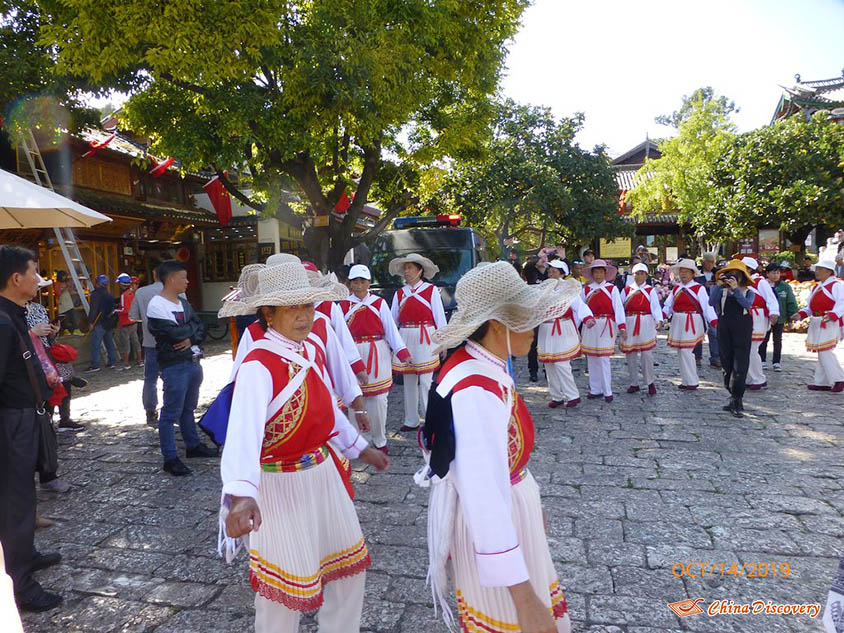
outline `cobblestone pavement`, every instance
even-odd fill
[[[685,598],[704,598],[704,608],[714,600],[823,603],[841,554],[844,529],[844,395],[806,391],[816,362],[803,350],[803,336],[785,334],[784,373],[768,373],[771,388],[746,396],[747,417],[739,421],[720,410],[726,399],[717,369],[701,368],[702,390],[690,393],[677,391],[676,359],[659,340],[658,397],[624,394],[627,383],[622,356],[613,357],[616,402],[588,401],[574,410],[548,410],[545,383],[527,384],[526,362],[518,361],[521,389],[535,417],[538,442],[530,466],[540,484],[549,521],[549,540],[577,633],[763,632],[767,633],[821,631],[820,621],[797,616],[694,616],[678,619],[665,605]],[[138,369],[126,373],[102,372],[72,401],[75,416],[89,425],[84,433],[61,435],[61,476],[74,486],[65,496],[39,491],[39,510],[57,524],[36,534],[40,550],[62,552],[63,564],[37,574],[42,583],[66,596],[62,607],[46,614],[25,616],[28,633],[57,631],[186,633],[241,632],[252,630],[252,596],[243,560],[229,567],[215,556],[219,484],[217,460],[190,460],[195,476],[175,479],[162,472],[156,434],[145,426],[140,401],[141,375]],[[383,633],[427,633],[447,630],[434,616],[425,580],[425,494],[413,486],[411,475],[421,463],[411,437],[394,432],[389,439],[393,464],[388,474],[356,470],[357,509],[372,551],[363,624],[364,631]],[[724,564],[767,566],[767,578],[722,576],[720,566],[711,578],[675,577],[677,563]],[[231,362],[220,344],[209,349],[200,403],[206,406],[226,380]],[[389,428],[398,431],[401,393],[393,390]],[[583,392],[586,384],[582,368],[575,376]],[[302,630],[315,631],[312,619],[306,619]],[[784,579],[782,564],[790,564],[790,575]]]

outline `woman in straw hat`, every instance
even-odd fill
[[[663,313],[666,319],[671,319],[667,345],[678,350],[681,383],[678,389],[685,390],[695,390],[700,385],[693,351],[696,346],[703,341],[707,323],[716,328],[718,318],[710,305],[706,288],[693,280],[701,273],[692,259],[680,259],[671,269],[672,274],[679,280],[679,284],[674,287],[666,299],[663,308]]]
[[[766,278],[758,272],[759,265],[756,259],[749,257],[744,257],[741,261],[751,273],[751,284],[755,291],[754,302],[751,311],[753,326],[750,360],[750,364],[748,369],[747,386],[748,390],[758,390],[767,386],[767,380],[764,373],[759,348],[771,326],[779,320],[780,311],[779,302]]]
[[[617,268],[600,259],[595,259],[585,270],[589,283],[583,289],[583,300],[591,310],[596,320],[596,326],[583,332],[582,350],[587,357],[590,391],[587,397],[591,399],[600,398],[602,394],[606,402],[613,401],[610,358],[615,350],[616,337],[619,333],[622,339],[626,338],[626,319],[619,291],[612,282],[617,274]]]
[[[255,293],[243,301],[257,312],[266,336],[256,342],[238,370],[232,400],[232,415],[221,465],[224,528],[228,539],[249,535],[250,581],[256,595],[256,633],[285,633],[298,631],[301,612],[320,609],[318,620],[321,633],[346,633],[359,630],[364,588],[364,571],[371,563],[352,501],[352,490],[344,458],[358,458],[380,470],[388,468],[388,457],[370,447],[335,404],[326,370],[310,347],[303,345],[313,326],[314,302],[332,298],[331,290],[311,286],[304,268],[294,262],[264,269],[258,273]]]
[[[724,408],[736,417],[743,417],[743,396],[745,391],[752,341],[753,321],[750,311],[753,305],[756,292],[752,284],[749,270],[741,260],[733,260],[716,272],[716,285],[710,290],[710,303],[714,309],[718,318],[717,331],[720,357],[724,373],[724,383],[731,396],[730,401]]]
[[[314,351],[325,364],[333,390],[341,403],[348,403],[354,414],[355,421],[361,430],[369,431],[370,425],[358,380],[348,362],[348,357],[332,327],[329,318],[315,310],[313,326],[306,343],[315,347]],[[218,317],[254,314],[255,310],[245,301],[256,291],[258,275],[266,266],[258,264],[244,267],[237,288],[238,292],[226,296]],[[265,331],[257,320],[246,328],[238,343],[230,380],[233,381],[240,365],[256,341],[264,337]],[[333,300],[345,299],[348,295],[348,288],[320,275],[307,272],[308,279],[312,286],[330,291]],[[299,258],[290,254],[276,254],[267,259],[269,267],[289,263],[301,266]]]
[[[645,263],[638,263],[632,267],[632,281],[620,292],[626,316],[628,337],[620,344],[621,351],[626,355],[630,382],[627,393],[634,393],[640,391],[639,376],[639,367],[650,397],[656,394],[653,354],[657,341],[657,330],[661,328],[663,323],[662,311],[656,289],[646,282],[650,271]]]
[[[527,466],[534,441],[534,424],[507,371],[507,358],[527,355],[533,339],[533,329],[540,323],[564,314],[581,290],[577,281],[561,281],[562,289],[556,293],[557,281],[528,286],[508,262],[485,263],[466,273],[456,285],[457,310],[449,323],[432,336],[441,351],[463,344],[448,358],[438,375],[424,429],[427,466],[416,475],[419,484],[432,486],[428,517],[429,574],[436,605],[442,606],[444,619],[451,625],[452,617],[445,596],[447,589],[446,565],[450,562],[462,631],[553,633],[571,630],[565,600],[548,548],[538,487]]]
[[[359,354],[366,359],[365,370],[368,378],[362,386],[365,406],[369,415],[373,445],[384,453],[388,453],[385,429],[387,414],[387,396],[392,387],[391,351],[401,363],[410,360],[410,355],[394,321],[386,302],[381,298],[370,293],[371,274],[367,266],[358,264],[351,267],[348,277],[352,292],[348,299],[340,302],[339,307],[357,346]]]
[[[538,361],[545,364],[551,401],[548,406],[555,408],[565,403],[565,407],[576,407],[580,402],[580,395],[572,374],[570,361],[581,355],[581,345],[579,328],[582,324],[591,329],[595,324],[595,318],[589,308],[578,295],[569,308],[563,315],[543,323],[539,326],[538,337]],[[548,263],[548,279],[561,280],[569,277],[569,267],[563,260],[555,259]],[[570,285],[558,284],[559,291],[564,291]]]
[[[814,267],[815,275],[818,282],[810,295],[807,307],[792,317],[792,321],[811,317],[806,343],[807,350],[817,352],[818,358],[813,383],[807,387],[811,390],[839,392],[844,391],[844,372],[835,356],[835,348],[842,337],[844,324],[844,282],[836,278],[834,272],[836,263],[831,257],[820,260]]]
[[[407,363],[396,362],[393,366],[393,373],[403,374],[405,416],[402,431],[417,431],[420,422],[419,411],[420,402],[423,418],[427,407],[428,392],[432,381],[432,374],[439,368],[440,360],[434,349],[431,333],[447,324],[439,289],[424,279],[432,279],[440,269],[429,259],[418,254],[412,253],[406,256],[393,259],[389,264],[389,274],[403,276],[407,284],[396,292],[392,300],[391,313],[410,354],[410,359]]]

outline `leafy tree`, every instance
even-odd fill
[[[581,149],[573,140],[583,124],[583,114],[556,120],[548,108],[520,105],[508,100],[497,105],[490,136],[483,146],[481,155],[455,162],[451,172],[444,180],[432,203],[443,210],[460,212],[475,226],[496,239],[503,253],[505,238],[512,235],[541,247],[547,236],[557,236],[567,243],[586,243],[599,236],[611,238],[630,232],[632,228],[617,212],[618,191],[616,181],[603,147],[596,147],[592,152]]]
[[[96,112],[86,107],[80,99],[81,91],[93,91],[96,87],[79,77],[55,72],[54,47],[39,43],[41,20],[38,8],[33,0],[0,0],[0,83],[3,87],[0,97],[0,134],[10,134],[15,138],[26,128],[36,128],[58,134],[68,129],[75,130],[96,120]]]
[[[305,228],[305,244],[320,265],[338,266],[347,249],[376,235],[399,213],[417,203],[427,166],[473,148],[487,125],[488,97],[496,89],[505,56],[504,44],[514,33],[528,0],[491,0],[484,2],[409,0],[233,0],[226,2],[152,3],[147,0],[38,0],[46,16],[42,41],[58,42],[58,71],[82,74],[94,81],[131,87],[131,97],[122,113],[128,126],[152,139],[152,151],[179,157],[187,168],[214,167],[231,194],[253,208]],[[379,222],[365,234],[355,234],[355,227],[365,203],[376,202],[385,210]],[[250,197],[222,175],[224,167],[242,166],[241,180],[254,192]],[[341,218],[330,213],[350,190],[356,190],[351,206]],[[330,225],[322,229],[311,224],[315,215],[328,216]]]
[[[802,246],[813,228],[821,226],[839,227],[844,225],[844,126],[834,123],[826,113],[818,113],[808,120],[795,116],[732,138],[714,163],[712,176],[713,204],[698,215],[697,224],[701,230],[724,239],[736,239],[755,234],[759,226],[776,226],[793,244]]]
[[[647,213],[677,212],[681,222],[690,225],[699,236],[710,240],[710,235],[701,233],[696,221],[702,210],[711,208],[714,203],[711,182],[711,170],[717,157],[723,153],[733,137],[735,130],[729,116],[736,111],[735,104],[722,96],[716,96],[712,88],[704,87],[683,98],[682,108],[672,114],[656,118],[657,122],[676,127],[677,135],[659,143],[661,158],[647,160],[637,174],[637,185],[628,193],[628,199],[632,204],[634,214],[643,216]]]

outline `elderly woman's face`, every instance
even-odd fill
[[[636,284],[640,286],[644,285],[647,280],[647,273],[643,271],[636,271],[633,276]]]
[[[529,331],[520,333],[518,332],[510,331],[510,347],[512,355],[518,357],[522,357],[528,355],[534,338],[534,330],[527,330]]]
[[[547,271],[548,277],[554,279],[558,279],[563,277],[563,271],[560,269],[553,266],[548,266]]]
[[[266,307],[262,308],[265,320],[276,331],[287,338],[297,342],[302,342],[307,338],[313,325],[314,315],[314,304],[304,304],[295,306],[288,306]]]
[[[594,281],[600,283],[604,281],[606,277],[606,269],[601,267],[591,268],[591,273]]]
[[[406,262],[403,266],[402,270],[404,279],[408,283],[413,283],[421,278],[423,270],[421,266],[412,262]]]
[[[694,276],[694,272],[692,270],[685,268],[680,268],[678,274],[679,278],[682,283],[688,283],[693,280]]]

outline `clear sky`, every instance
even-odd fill
[[[669,136],[670,129],[656,124],[653,117],[677,110],[683,97],[699,87],[708,85],[735,101],[740,110],[734,119],[742,132],[769,124],[782,91],[780,85],[793,85],[795,72],[805,81],[838,77],[844,68],[844,0],[709,0],[703,3],[684,0],[536,0],[523,16],[523,25],[509,48],[508,71],[502,85],[503,94],[522,103],[550,106],[556,116],[567,116],[581,110],[587,117],[578,141],[586,149],[603,142],[613,158],[643,141],[648,133],[651,138]]]

